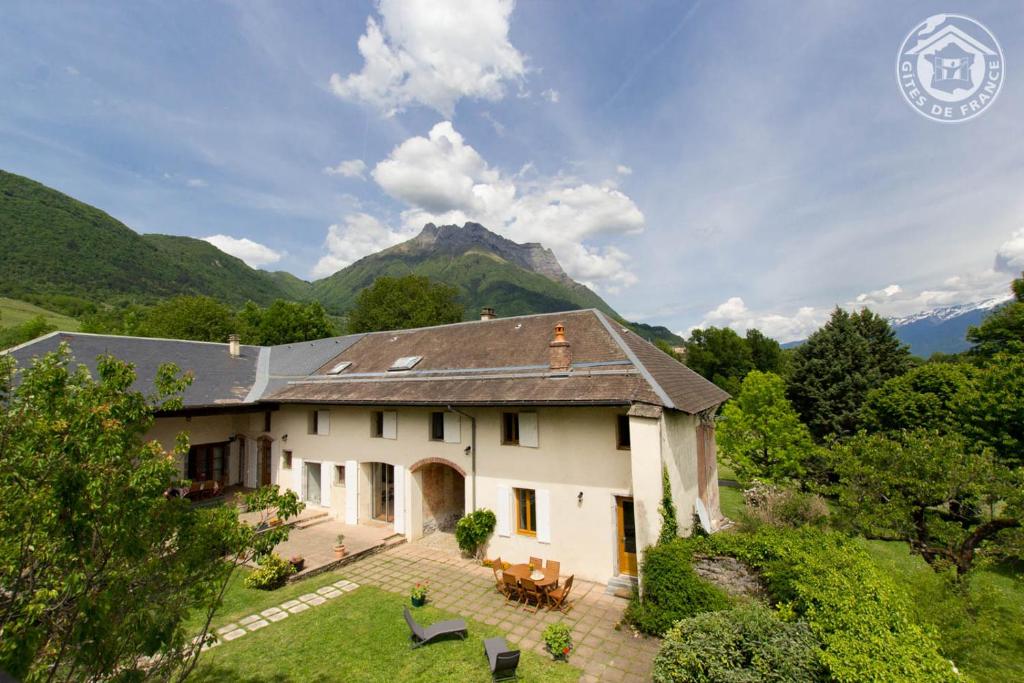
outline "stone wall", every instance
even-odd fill
[[[422,466],[423,514],[423,533],[427,534],[439,529],[443,531],[453,531],[456,523],[463,515],[465,508],[465,488],[464,477],[450,467],[442,464],[432,463]]]

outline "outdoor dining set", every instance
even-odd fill
[[[535,613],[545,606],[549,610],[556,609],[564,613],[571,609],[569,598],[575,575],[570,575],[563,584],[559,584],[560,565],[558,561],[530,557],[529,563],[515,564],[506,567],[500,557],[494,559],[491,565],[494,575],[497,589],[506,599],[506,604],[522,605],[524,609]]]

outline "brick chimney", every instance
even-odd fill
[[[231,358],[238,358],[240,355],[240,336],[237,334],[230,334],[228,338],[229,354]]]
[[[496,318],[495,308],[490,307],[485,307],[481,309],[480,320],[492,320]]]
[[[555,327],[555,335],[553,340],[549,344],[549,349],[550,369],[553,371],[568,371],[572,363],[572,355],[571,344],[565,339],[565,326],[560,320]]]

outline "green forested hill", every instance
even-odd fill
[[[18,298],[34,295],[65,295],[100,302],[114,295],[125,295],[142,300],[151,300],[182,293],[207,294],[234,304],[249,299],[264,303],[276,298],[287,296],[278,281],[266,273],[252,269],[239,259],[225,254],[208,243],[193,238],[138,234],[106,213],[29,179],[0,170],[0,294]]]

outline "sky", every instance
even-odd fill
[[[201,237],[257,267],[314,279],[328,275],[361,257],[416,235],[424,224],[476,221],[518,242],[537,241],[552,249],[570,276],[589,285],[627,318],[686,332],[696,326],[756,327],[784,342],[805,337],[838,305],[897,316],[1006,294],[1013,274],[1024,270],[1024,13],[1014,2],[658,2],[503,0],[407,2],[17,2],[6,1],[0,28],[0,168],[33,178],[102,209],[137,231]],[[980,116],[959,124],[942,124],[915,113],[902,96],[895,69],[898,47],[914,27],[938,12],[963,12],[993,30],[1006,59],[1005,83],[996,101]]]

